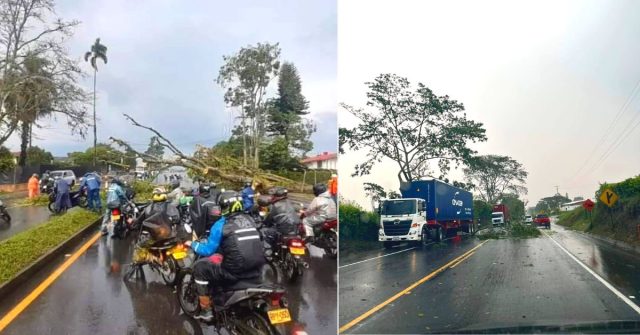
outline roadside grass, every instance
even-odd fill
[[[354,252],[379,249],[383,247],[382,243],[378,241],[374,241],[352,240],[341,240],[339,244],[339,252],[343,252],[347,253]]]
[[[17,207],[38,206],[47,206],[49,202],[49,198],[48,195],[41,195],[32,199],[28,198],[21,199],[15,202],[12,207]]]
[[[5,283],[26,267],[70,237],[85,227],[89,225],[98,219],[99,215],[95,213],[79,208],[76,210],[70,211],[63,215],[53,217],[46,222],[38,226],[15,235],[1,242],[0,243],[0,284]]]

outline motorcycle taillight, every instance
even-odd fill
[[[111,214],[114,215],[119,215],[121,214],[119,209],[115,208],[117,209],[112,209]]]
[[[304,242],[301,240],[291,240],[289,243],[290,246],[293,247],[304,247]]]
[[[284,292],[275,292],[270,294],[271,305],[275,307],[280,307],[284,308],[288,307],[288,303],[285,296],[284,297]]]

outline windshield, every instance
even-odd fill
[[[549,216],[542,214],[538,215],[537,214],[536,218],[546,218]]]
[[[503,217],[503,214],[501,213],[493,213],[492,216],[492,218],[499,218]]]
[[[416,200],[388,200],[383,203],[381,215],[397,215],[416,214]]]
[[[59,171],[55,172],[51,172],[50,175],[50,176],[54,178],[61,177],[63,176],[63,172]]]

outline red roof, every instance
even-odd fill
[[[337,153],[323,152],[322,154],[306,158],[300,161],[302,163],[308,163],[320,161],[325,161],[329,160],[334,159],[337,157]]]

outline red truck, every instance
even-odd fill
[[[508,207],[504,204],[498,204],[494,205],[492,210],[491,221],[494,226],[498,225],[502,225],[506,224],[510,222],[510,216]]]
[[[546,229],[550,229],[550,218],[545,214],[539,214],[535,217],[534,222],[534,224],[537,226],[542,226],[548,228]]]

